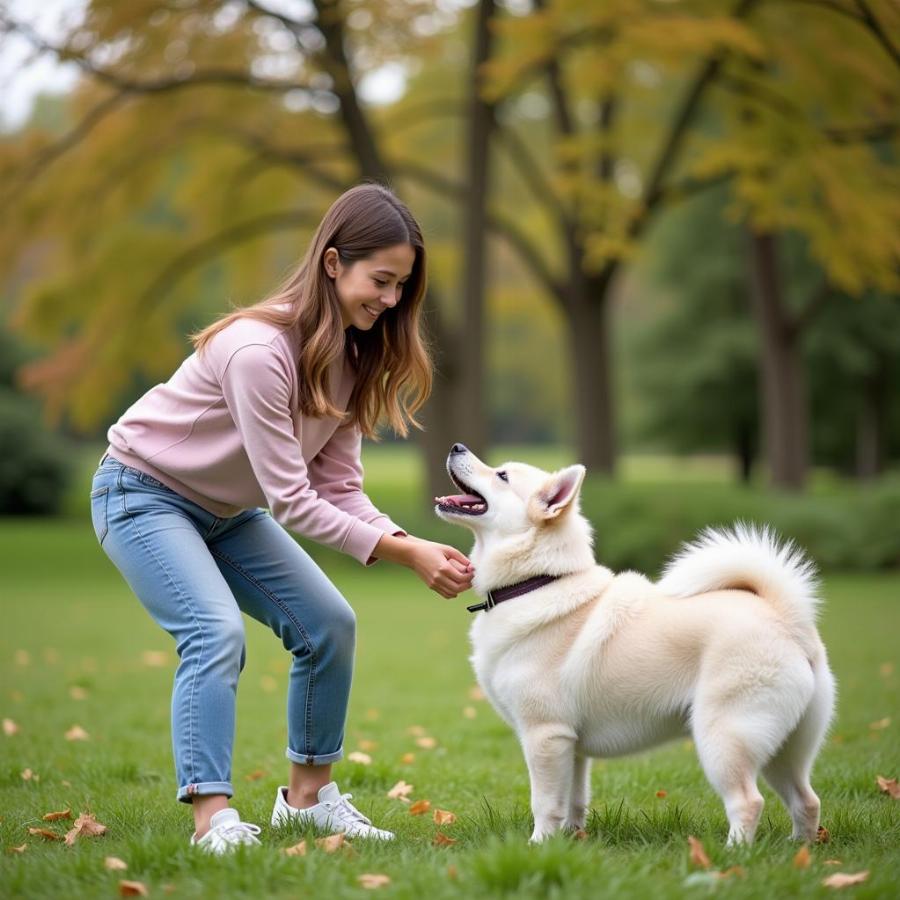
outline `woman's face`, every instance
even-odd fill
[[[361,330],[369,330],[385,310],[392,308],[399,302],[403,285],[411,274],[416,254],[410,245],[404,243],[378,250],[369,257],[346,265],[340,260],[337,250],[331,246],[326,250],[323,259],[326,273],[334,280],[339,299],[344,329],[352,325]]]

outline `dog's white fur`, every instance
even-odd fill
[[[835,686],[816,627],[817,587],[812,564],[790,545],[779,545],[771,532],[740,525],[729,531],[709,530],[674,557],[657,584],[634,572],[616,574],[594,562],[591,527],[577,509],[584,468],[576,465],[552,474],[517,462],[491,469],[459,444],[447,460],[454,479],[486,498],[488,510],[479,516],[439,505],[437,514],[474,531],[474,589],[480,594],[548,573],[562,578],[477,615],[471,627],[472,661],[481,689],[520,739],[530,774],[535,842],[561,828],[582,829],[589,800],[589,758],[626,754],[686,733],[692,736],[706,776],[723,801],[729,824],[728,843],[752,841],[764,803],[756,783],[760,771],[786,804],[796,839],[815,840],[821,806],[808,777],[833,713]]]

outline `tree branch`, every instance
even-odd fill
[[[892,59],[896,65],[900,66],[900,52],[894,45],[865,0],[855,0],[855,4],[859,8],[862,20],[864,21],[870,31]]]

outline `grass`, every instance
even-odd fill
[[[384,897],[704,897],[714,892],[730,898],[831,895],[820,881],[834,871],[871,873],[868,882],[850,889],[855,897],[897,897],[900,889],[895,852],[900,838],[900,805],[875,788],[875,775],[899,775],[897,613],[898,575],[828,575],[822,630],[840,686],[839,716],[813,777],[832,842],[813,848],[810,869],[794,869],[787,814],[765,787],[767,805],[754,847],[725,850],[726,823],[719,801],[705,782],[688,741],[595,766],[593,809],[585,842],[558,837],[538,847],[529,846],[528,776],[515,738],[485,702],[472,698],[463,598],[449,602],[427,592],[410,574],[382,564],[369,571],[327,552],[319,557],[359,614],[359,646],[346,743],[348,752],[375,741],[371,766],[343,761],[335,771],[340,784],[376,822],[397,832],[393,845],[355,844],[350,853],[287,857],[277,851],[311,835],[267,826],[276,786],[285,780],[284,690],[288,661],[277,640],[255,622],[247,623],[248,661],[241,682],[234,764],[235,804],[245,819],[263,824],[264,849],[223,860],[203,858],[189,849],[190,811],[176,801],[169,741],[169,695],[175,655],[169,640],[146,615],[96,544],[88,522],[76,516],[57,520],[0,521],[0,591],[6,628],[0,634],[0,716],[18,723],[18,733],[0,739],[0,897],[116,897],[120,877],[143,881],[155,897],[367,897],[356,876],[370,871],[391,876]],[[40,821],[43,813],[69,807],[75,814],[88,809],[109,828],[105,837],[83,839],[70,848],[29,835],[27,827],[65,828]],[[401,778],[414,785],[413,797],[458,814],[457,822],[441,829],[457,841],[450,847],[433,846],[436,827],[429,816],[414,817],[386,792]],[[700,837],[718,870],[740,865],[745,873],[715,883],[689,866],[687,835]],[[394,468],[379,459],[369,463],[370,476],[389,499]],[[110,854],[128,861],[127,873],[107,872],[102,860]],[[165,651],[168,664],[148,667],[141,654],[148,650]],[[434,750],[417,747],[413,725],[438,740]],[[72,743],[63,734],[78,723],[91,739]],[[25,842],[24,854],[4,852]],[[40,777],[23,780],[26,767]]]

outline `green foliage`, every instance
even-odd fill
[[[13,515],[55,513],[60,508],[64,492],[71,475],[68,453],[64,439],[50,431],[43,425],[38,404],[8,388],[0,386],[0,514]]]

